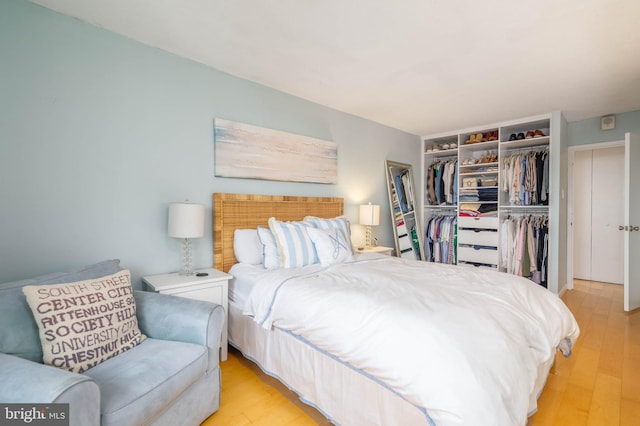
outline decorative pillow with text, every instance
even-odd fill
[[[129,270],[123,270],[114,274],[99,278],[69,283],[45,285],[31,285],[23,287],[23,291],[38,326],[44,362],[46,364],[77,373],[81,373],[112,357],[136,346],[146,338],[139,329],[136,314],[136,307]]]

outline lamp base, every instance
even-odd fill
[[[372,227],[370,226],[366,226],[365,241],[365,247],[367,248],[371,248],[372,246]]]
[[[191,268],[191,244],[189,238],[183,238],[183,261],[184,265],[182,270],[178,274],[181,276],[190,276],[194,274],[194,272]]]

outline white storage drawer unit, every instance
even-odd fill
[[[484,263],[482,264],[498,265],[499,258],[497,249],[489,248],[479,248],[471,246],[458,245],[458,260],[463,262]]]
[[[458,219],[458,229],[469,228],[496,229],[498,229],[499,222],[497,217],[471,217],[459,216]]]
[[[466,265],[478,268],[483,268],[485,269],[496,270],[498,266],[494,265],[484,264],[472,262],[468,262],[460,261],[459,264],[462,265]]]
[[[479,245],[491,246],[498,247],[498,233],[496,230],[486,229],[462,229],[458,231],[458,244]]]

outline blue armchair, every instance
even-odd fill
[[[197,425],[218,409],[221,388],[219,362],[219,348],[224,318],[223,308],[215,304],[167,295],[138,291],[134,292],[139,328],[148,337],[136,347],[107,360],[80,375],[43,364],[37,326],[22,291],[22,286],[52,284],[98,278],[120,271],[119,261],[113,260],[100,263],[72,273],[58,273],[23,281],[0,284],[0,403],[69,403],[70,425],[138,425],[142,424],[175,425]]]

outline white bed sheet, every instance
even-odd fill
[[[385,257],[380,259],[333,265],[327,268],[303,268],[296,270],[263,271],[245,303],[244,314],[253,316],[265,329],[275,328],[289,332],[321,351],[335,355],[340,360],[378,381],[413,405],[424,408],[427,421],[440,425],[457,424],[526,425],[527,414],[535,410],[537,399],[558,346],[568,353],[579,332],[577,324],[564,304],[555,295],[525,279],[493,271],[479,270],[472,267],[442,265]]]
[[[395,393],[348,365],[340,362],[333,357],[317,349],[288,332],[277,329],[267,330],[259,326],[249,317],[242,314],[242,307],[235,303],[229,303],[229,343],[241,351],[244,356],[259,365],[261,369],[298,394],[303,402],[314,407],[324,414],[333,424],[347,426],[383,426],[396,425],[431,426],[423,412]]]
[[[229,301],[234,302],[243,307],[254,285],[267,270],[261,265],[257,265],[245,263],[235,263],[228,272],[233,277],[229,283]],[[383,258],[384,255],[373,253],[357,254],[352,255],[355,260],[362,260],[379,258]],[[321,264],[308,266],[306,270],[322,269]]]
[[[237,263],[229,270],[229,274],[233,277],[229,282],[229,301],[236,303],[241,306],[244,306],[250,292],[262,273],[266,270],[260,265]]]

